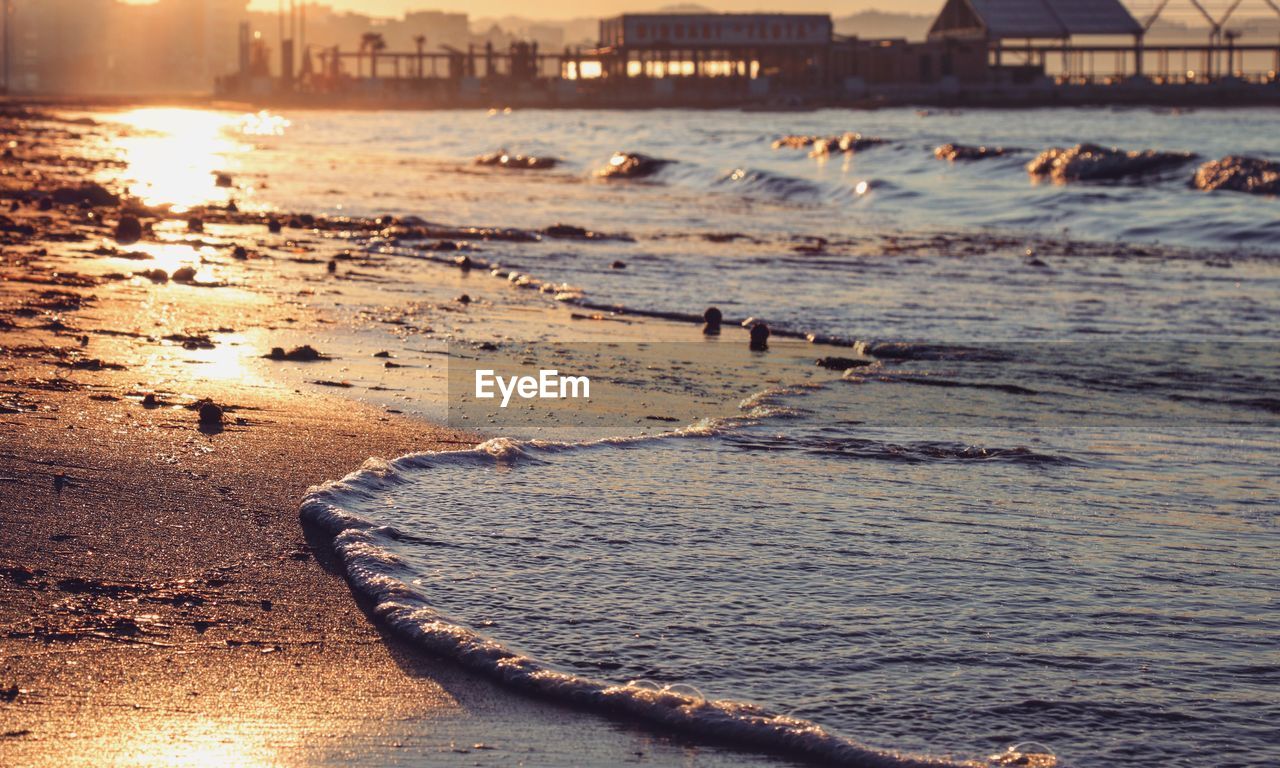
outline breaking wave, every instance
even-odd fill
[[[390,461],[371,459],[360,469],[341,479],[311,488],[302,501],[300,515],[304,523],[328,534],[354,591],[371,601],[376,619],[427,651],[451,659],[465,668],[517,690],[594,711],[623,715],[679,732],[827,764],[876,768],[940,768],[980,764],[878,749],[837,734],[813,722],[740,701],[710,700],[689,684],[660,685],[644,679],[615,684],[560,670],[543,661],[517,652],[500,641],[470,628],[464,620],[448,616],[433,606],[431,596],[410,585],[411,574],[389,545],[407,537],[402,531],[355,514],[352,509],[426,472],[451,472],[467,467],[494,467],[549,460],[563,452],[625,447],[656,440],[719,435],[726,425],[710,422],[657,437],[608,439],[580,444],[493,439],[471,450],[412,454]]]

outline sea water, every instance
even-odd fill
[[[243,205],[337,214],[413,216],[451,224],[538,228],[563,222],[626,238],[479,244],[486,259],[569,286],[593,303],[689,314],[716,303],[731,317],[761,316],[778,327],[857,340],[872,365],[754,400],[666,437],[538,443],[498,438],[475,451],[381,462],[308,495],[303,517],[333,533],[356,587],[376,599],[379,617],[436,650],[523,688],[759,746],[847,762],[896,761],[895,752],[978,759],[1028,739],[1048,745],[1066,765],[1266,766],[1280,761],[1275,725],[1280,716],[1278,384],[1275,332],[1280,326],[1280,203],[1273,199],[1189,189],[1195,165],[1155,178],[1106,185],[1033,183],[1021,166],[1039,149],[1089,142],[1139,149],[1276,157],[1277,110],[1162,112],[1148,110],[898,111],[765,114],[732,112],[566,112],[296,113],[282,136],[236,136],[221,160],[255,185],[240,192]],[[851,130],[891,140],[886,146],[823,159],[769,145],[783,133],[830,134]],[[594,175],[616,149],[675,161],[654,178],[616,183]],[[473,167],[470,157],[499,148],[562,159],[552,172],[515,172]],[[1010,156],[973,163],[941,163],[931,149],[947,141],[1010,147]]]

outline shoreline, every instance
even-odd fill
[[[705,339],[692,312],[689,298],[610,305],[608,287],[593,294],[547,280],[564,271],[532,264],[532,240],[554,237],[551,228],[468,227],[429,223],[398,208],[377,219],[231,207],[200,168],[206,202],[181,212],[148,206],[109,180],[124,163],[80,150],[124,127],[107,114],[66,118],[0,114],[0,137],[18,144],[1,168],[0,358],[0,487],[18,499],[0,525],[0,713],[19,712],[12,730],[0,729],[0,763],[49,764],[246,762],[292,764],[455,762],[612,765],[625,761],[727,765],[787,762],[781,755],[743,751],[731,738],[691,740],[513,692],[398,639],[384,608],[359,597],[357,570],[341,563],[323,532],[299,524],[298,502],[369,459],[472,447],[483,432],[522,437],[505,418],[467,432],[442,391],[459,360],[531,365],[542,351],[576,373],[595,359],[603,376],[647,370],[675,380],[690,366],[721,372],[690,410],[719,408],[765,383],[839,376],[813,359],[854,341],[776,326],[769,356],[747,356],[745,330],[727,326],[722,340]],[[877,251],[905,259],[924,251],[957,258],[985,246],[1004,258],[1035,255],[1205,261],[1187,267],[1212,279],[1245,255],[1214,263],[1190,248],[1030,238],[992,234],[873,235],[838,243],[831,256]],[[660,395],[616,396],[602,407],[611,435],[644,432],[620,417],[661,430],[683,420],[689,389],[674,385]],[[434,517],[473,507],[479,487],[454,481],[427,498]],[[650,352],[577,350],[562,342],[631,343]],[[591,258],[590,232],[554,247]],[[466,495],[454,507],[437,505],[452,485]],[[877,356],[873,336],[856,350],[862,361]],[[717,302],[736,317],[755,306]],[[899,340],[888,327],[889,358]],[[540,422],[560,436],[566,425]],[[1247,281],[1254,269],[1226,275]]]
[[[41,108],[67,111],[151,107],[176,107],[248,111],[267,110],[392,112],[506,109],[567,111],[646,112],[669,110],[720,111],[740,113],[803,113],[824,110],[872,111],[897,108],[1007,110],[1013,112],[1069,108],[1265,110],[1280,108],[1280,85],[1233,87],[1226,85],[1186,98],[1157,91],[1146,98],[1135,96],[1135,91],[1119,86],[1074,86],[1079,92],[1033,89],[1022,95],[1010,95],[993,88],[985,97],[982,91],[943,92],[931,97],[920,97],[907,88],[905,94],[855,98],[826,98],[796,102],[788,100],[751,100],[712,102],[700,99],[659,103],[651,100],[549,101],[533,103],[520,98],[489,97],[448,102],[387,98],[313,96],[304,94],[264,97],[225,94],[123,94],[116,96],[57,94],[0,95],[0,106]]]
[[[6,213],[0,288],[0,486],[11,501],[0,529],[0,704],[7,725],[0,735],[0,762],[25,765],[164,764],[212,760],[290,764],[340,764],[353,755],[379,765],[426,759],[459,763],[614,764],[624,761],[725,765],[778,760],[660,735],[636,725],[524,698],[422,653],[375,624],[348,587],[332,554],[303,532],[296,506],[309,486],[347,474],[370,457],[473,446],[475,436],[346,398],[292,387],[287,369],[257,355],[268,341],[309,337],[324,329],[326,320],[302,302],[271,299],[307,291],[308,276],[325,268],[306,255],[286,259],[299,238],[208,220],[198,239],[218,243],[208,251],[181,243],[194,237],[166,216],[125,201],[125,207],[60,203],[41,211],[37,200],[55,188],[80,188],[84,172],[69,161],[26,160],[10,159],[0,196],[21,203]],[[0,117],[5,140],[38,136],[67,151],[90,126]],[[113,248],[111,231],[124,210],[134,210],[155,229],[139,243]],[[179,263],[164,247],[200,252],[193,277],[178,281]],[[220,255],[238,240],[270,256],[238,263]],[[221,423],[200,419],[206,398],[221,407]],[[165,280],[141,277],[159,261],[168,268]],[[225,365],[238,375],[222,381],[216,374]],[[149,259],[125,252],[157,247]]]

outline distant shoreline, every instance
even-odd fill
[[[154,106],[249,110],[272,109],[379,111],[435,111],[508,108],[517,109],[639,111],[675,109],[707,111],[806,112],[828,109],[872,110],[899,107],[1025,110],[1124,106],[1171,108],[1222,108],[1227,109],[1280,108],[1280,84],[1224,83],[1173,86],[1137,85],[1083,85],[1046,88],[965,88],[958,90],[907,86],[871,90],[863,97],[807,96],[727,99],[705,98],[590,99],[563,101],[517,93],[453,99],[449,101],[314,94],[283,94],[257,97],[216,94],[139,94],[135,95],[23,94],[0,96],[0,107],[33,107],[67,109],[107,109]]]

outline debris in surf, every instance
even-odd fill
[[[599,171],[598,175],[607,178],[622,178],[631,179],[651,177],[673,162],[669,160],[651,157],[643,154],[623,152],[619,151],[613,155],[606,166]]]
[[[1228,156],[1221,159],[1204,163],[1198,170],[1192,182],[1193,187],[1207,191],[1225,190],[1252,194],[1273,195],[1280,194],[1280,163],[1245,156]]]
[[[937,147],[934,152],[936,158],[952,162],[963,161],[970,161],[1004,156],[1014,151],[1009,148],[966,145],[952,143],[948,143]]]
[[[1165,172],[1181,167],[1194,159],[1196,155],[1189,153],[1174,153],[1151,150],[1141,151],[1128,151],[1091,144],[1081,144],[1068,149],[1052,148],[1041,153],[1027,165],[1027,172],[1034,177],[1048,177],[1059,183],[1074,181],[1111,181]]]
[[[843,371],[855,368],[863,367],[867,367],[875,364],[875,361],[865,358],[851,358],[830,356],[820,358],[815,361],[815,365],[829,370],[838,371]]]
[[[819,157],[837,152],[854,153],[878,146],[890,143],[887,139],[866,136],[856,132],[846,132],[840,135],[826,136],[798,135],[786,135],[772,142],[773,149],[789,148],[796,149],[811,148],[810,157]]]
[[[553,168],[560,162],[558,158],[548,157],[529,156],[509,153],[504,148],[495,152],[479,156],[474,161],[476,165],[516,170],[544,170]]]

